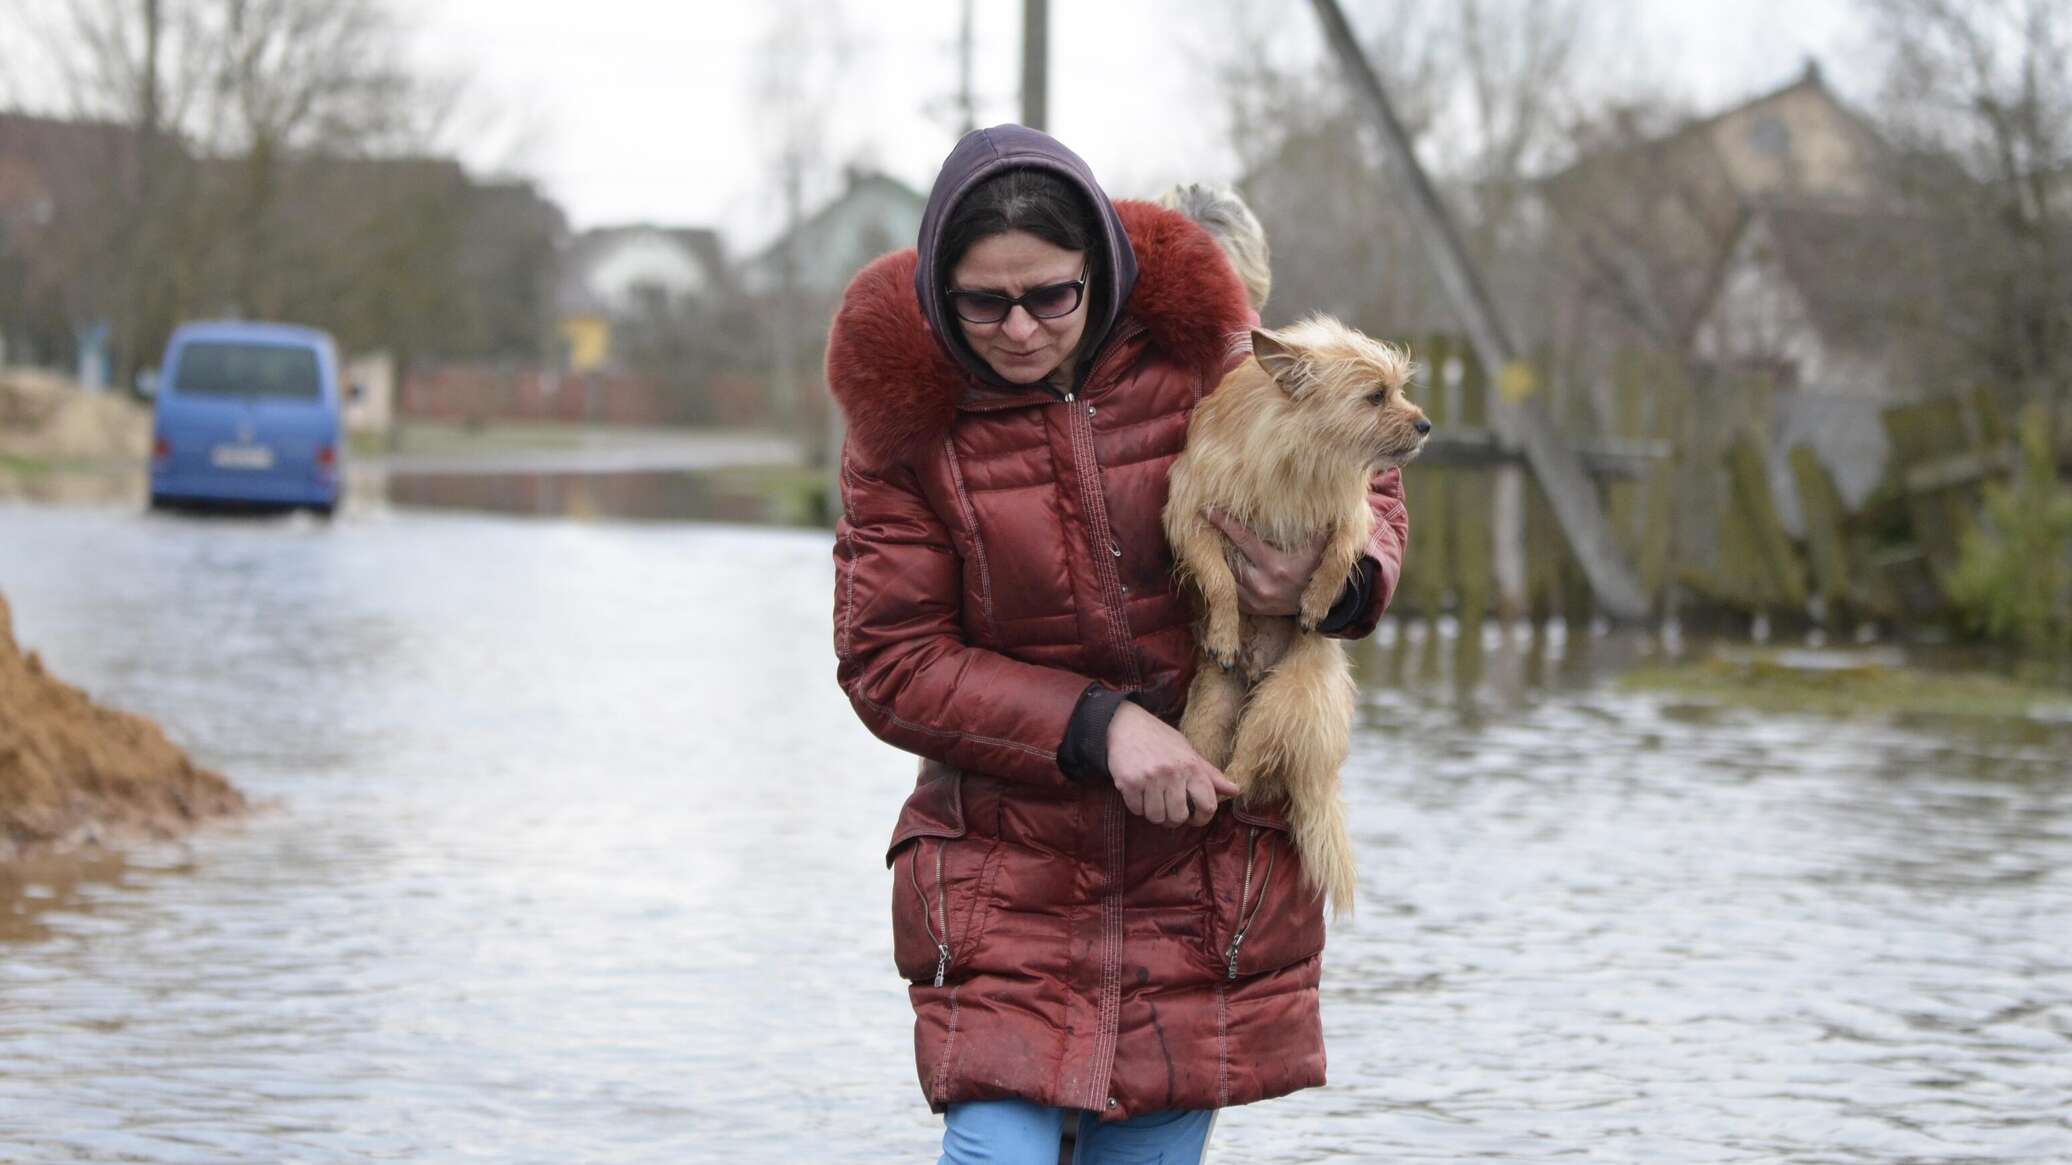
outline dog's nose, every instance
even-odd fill
[[[1414,427],[1418,433],[1422,435],[1427,434],[1432,430],[1432,423],[1427,419],[1421,418],[1414,423]]]

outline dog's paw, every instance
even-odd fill
[[[1204,653],[1226,672],[1236,667],[1240,647],[1239,636],[1234,628],[1226,631],[1211,627],[1204,636],[1202,644]]]
[[[1314,632],[1329,614],[1338,596],[1335,591],[1320,591],[1313,588],[1304,593],[1298,618],[1299,625],[1304,632]]]
[[[1297,618],[1298,627],[1302,632],[1309,633],[1315,632],[1329,612],[1328,606],[1321,611],[1314,610],[1309,603],[1305,603]]]

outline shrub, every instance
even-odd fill
[[[2072,649],[2072,491],[2057,479],[2051,436],[2042,414],[2031,412],[2022,425],[2022,461],[2012,486],[1988,485],[1984,515],[1963,538],[1958,566],[1948,583],[1949,597],[1969,627],[1981,635],[2037,652]]]

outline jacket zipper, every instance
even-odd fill
[[[1251,900],[1252,874],[1256,857],[1256,842],[1259,830],[1257,826],[1248,826],[1248,843],[1247,860],[1238,907],[1238,925],[1225,954],[1227,979],[1233,981],[1238,978],[1238,964],[1239,952],[1250,925],[1263,904],[1266,886],[1270,879],[1276,856],[1270,852],[1268,865],[1260,880],[1260,889],[1257,901]],[[1251,912],[1247,915],[1244,908],[1251,901]]]
[[[1069,406],[1068,428],[1073,442],[1082,503],[1099,546],[1093,556],[1105,603],[1116,615],[1110,638],[1111,645],[1120,655],[1132,684],[1141,682],[1135,652],[1127,627],[1127,607],[1116,563],[1122,552],[1107,520],[1098,466],[1093,447],[1091,423],[1084,410],[1077,406],[1075,394],[1067,393],[1062,400]]]
[[[1128,628],[1125,600],[1116,563],[1122,554],[1106,518],[1087,405],[1080,404],[1077,390],[1063,392],[1057,399],[1068,406],[1068,431],[1072,442],[1082,503],[1095,539],[1105,545],[1094,554],[1104,600],[1116,614],[1110,638],[1126,667],[1130,684],[1141,683],[1134,648]],[[1102,811],[1109,841],[1109,884],[1103,900],[1102,992],[1087,1107],[1099,1111],[1112,1075],[1119,1020],[1121,953],[1121,895],[1119,876],[1122,865],[1122,804],[1118,798],[1109,798]],[[1082,382],[1081,387],[1097,384],[1131,336],[1124,334],[1110,344]],[[1114,1107],[1113,1097],[1107,1097],[1107,1107]]]
[[[947,943],[947,913],[943,869],[943,848],[947,841],[938,838],[938,847],[935,859],[935,874],[938,900],[932,912],[917,875],[918,851],[909,865],[910,881],[923,908],[923,919],[931,940],[937,948],[938,956],[933,983],[937,988],[943,986],[951,961],[951,953]],[[939,926],[929,918],[932,913],[939,913]]]

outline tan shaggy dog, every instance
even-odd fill
[[[1202,757],[1223,769],[1248,799],[1286,799],[1293,838],[1311,888],[1325,892],[1339,913],[1352,907],[1356,877],[1339,788],[1339,769],[1347,758],[1356,691],[1342,643],[1316,632],[1369,540],[1373,518],[1367,499],[1372,476],[1419,453],[1430,427],[1422,411],[1404,395],[1414,367],[1404,350],[1369,338],[1327,316],[1315,316],[1278,332],[1252,331],[1253,357],[1228,374],[1192,415],[1185,450],[1172,466],[1164,523],[1180,576],[1199,596],[1204,620],[1197,633],[1202,656],[1180,726]],[[1241,553],[1203,514],[1210,508],[1246,524],[1261,540],[1286,551],[1325,541],[1322,559],[1302,594],[1298,617],[1241,615],[1232,563]]]

